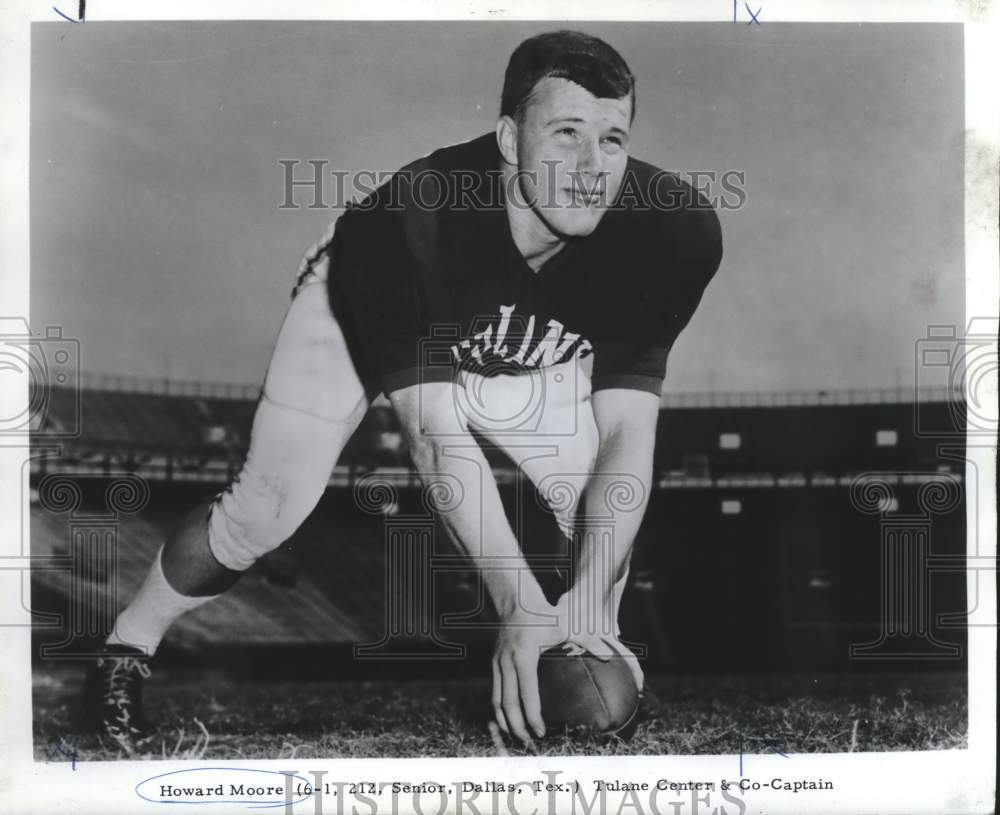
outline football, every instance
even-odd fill
[[[614,658],[604,661],[581,649],[564,644],[548,650],[539,659],[538,675],[542,714],[547,729],[551,731],[573,730],[584,731],[592,735],[613,736],[628,740],[633,734],[638,720],[639,696],[635,681],[624,659]]]

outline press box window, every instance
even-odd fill
[[[721,501],[721,512],[725,515],[737,515],[741,513],[742,509],[742,502],[738,499],[729,499]]]
[[[741,446],[741,435],[738,433],[722,433],[719,437],[719,448],[725,450],[738,450]]]
[[[876,445],[879,447],[892,447],[898,445],[898,432],[894,429],[881,429],[876,431]]]

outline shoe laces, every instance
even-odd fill
[[[112,665],[106,679],[108,692],[115,705],[125,712],[126,722],[128,717],[127,710],[128,705],[133,701],[132,696],[139,679],[148,679],[151,674],[149,666],[142,660],[131,657],[117,657],[112,659]]]

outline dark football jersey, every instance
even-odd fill
[[[501,158],[492,132],[470,142],[444,148],[408,166],[339,218],[328,251],[330,263],[328,281],[331,303],[347,337],[356,366],[370,392],[391,392],[417,383],[451,381],[461,368],[487,376],[522,372],[593,355],[592,389],[631,388],[660,395],[669,349],[694,312],[722,257],[720,222],[708,202],[677,176],[630,157],[619,195],[590,235],[571,240],[536,272],[525,261],[514,243],[504,205]]]

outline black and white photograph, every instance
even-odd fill
[[[991,82],[998,14],[992,3],[926,3],[911,17],[895,4],[663,3],[664,9],[524,10],[473,6],[350,10],[335,3],[127,6],[70,0],[5,12],[7,99],[0,324],[3,726],[0,808],[9,813],[204,811],[511,813],[992,812],[995,803],[998,100]]]

